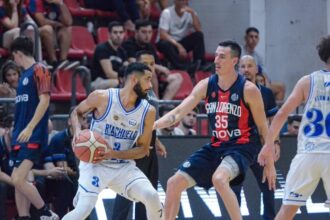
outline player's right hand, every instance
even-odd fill
[[[274,165],[274,161],[267,163],[264,167],[263,171],[263,175],[262,182],[263,184],[267,179],[268,185],[269,190],[276,190],[276,170]]]

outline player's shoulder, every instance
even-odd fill
[[[256,92],[260,92],[257,86],[253,83],[247,80],[246,79],[244,86],[244,92],[252,92],[252,93]]]
[[[94,90],[88,97],[91,99],[103,101],[104,99],[108,99],[109,97],[109,90],[97,89],[98,90]]]

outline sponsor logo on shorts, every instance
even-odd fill
[[[290,192],[290,197],[298,198],[303,196],[304,195],[294,192]]]
[[[191,166],[191,163],[188,161],[187,161],[183,163],[183,167],[187,168]]]

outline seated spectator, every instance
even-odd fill
[[[99,10],[116,12],[118,15],[125,29],[130,31],[134,31],[135,29],[134,21],[138,19],[139,17],[139,13],[138,6],[136,2],[136,0],[106,0],[84,0],[85,2],[86,7],[94,9],[99,9]]]
[[[298,135],[298,133],[300,125],[302,118],[302,116],[300,115],[292,115],[288,117],[287,124],[287,131],[282,134],[283,135],[294,136]]]
[[[4,134],[0,136],[0,219],[7,219],[7,214],[6,203],[7,199],[14,200],[15,200],[13,184],[10,176],[13,168],[10,161],[11,143],[11,126],[13,118],[11,118],[11,122],[6,125],[2,125],[5,131]]]
[[[193,129],[196,123],[197,119],[197,109],[194,109],[185,116],[182,119],[179,124],[177,128],[179,128],[183,133],[186,136],[192,135],[196,135],[197,134],[196,130]]]
[[[150,21],[144,20],[138,20],[136,23],[136,29],[135,36],[128,39],[122,46],[126,50],[128,57],[128,62],[135,62],[137,53],[139,52],[140,56],[144,54],[152,56],[153,63],[152,65],[155,70],[153,75],[152,82],[152,86],[157,98],[161,98],[165,100],[170,100],[174,98],[177,92],[180,88],[182,81],[182,76],[178,73],[171,73],[167,67],[160,65],[160,61],[158,58],[157,53],[153,46],[151,42],[152,30],[152,26]]]
[[[192,8],[188,6],[188,0],[174,0],[174,5],[171,6],[165,9],[161,14],[159,25],[159,35],[157,45],[159,51],[163,53],[168,61],[169,60],[173,68],[177,69],[186,70],[192,75],[194,74],[195,70],[199,69],[200,65],[205,63],[204,56],[205,53],[204,38],[201,28],[201,24],[197,14]],[[193,51],[193,59],[194,65],[185,62],[189,51]]]
[[[139,18],[142,19],[149,20],[150,16],[151,8],[150,1],[148,0],[137,0],[137,2],[136,2],[138,6],[139,12]],[[137,30],[136,24],[135,26],[136,30]]]
[[[254,27],[250,27],[246,29],[245,34],[245,44],[242,48],[242,56],[244,55],[248,55],[252,56],[255,60],[259,68],[259,73],[261,73],[264,75],[266,82],[266,87],[269,87],[273,92],[277,101],[281,101],[284,99],[285,95],[285,86],[283,83],[277,82],[270,82],[266,74],[264,63],[262,56],[255,50],[259,42],[259,30]]]
[[[30,13],[33,17],[41,29],[42,30],[40,34],[42,43],[47,53],[48,57],[49,64],[53,66],[54,70],[64,68],[69,64],[67,60],[68,53],[71,43],[71,32],[69,28],[72,24],[72,18],[70,13],[67,7],[63,2],[63,0],[30,0],[28,7]],[[55,47],[54,42],[57,42],[60,51],[59,56],[59,60],[57,59]]]
[[[16,63],[11,60],[7,60],[2,66],[0,76],[1,80],[0,89],[0,97],[3,98],[15,98],[16,96],[16,89],[18,85],[19,78],[21,73],[21,69],[16,65]],[[15,104],[16,103],[13,102],[9,103],[5,103],[1,104],[1,105],[8,114],[13,113],[14,113],[15,108]]]
[[[96,49],[95,49],[92,61],[92,83],[91,85],[93,90],[98,89],[104,89],[117,87],[119,83],[118,78],[118,72],[121,66],[128,64],[126,51],[121,47],[124,39],[124,28],[122,24],[118,21],[114,21],[109,24],[109,37],[108,41],[97,45]]]

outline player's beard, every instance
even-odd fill
[[[137,95],[139,99],[146,99],[147,97],[147,92],[144,92],[141,86],[140,82],[138,82],[134,87],[133,89]]]

